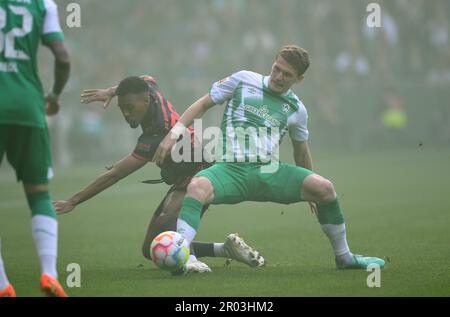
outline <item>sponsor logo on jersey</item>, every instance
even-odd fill
[[[259,108],[246,104],[244,107],[245,111],[252,113],[265,120],[272,126],[275,127],[279,127],[281,126],[281,122],[269,114],[268,106],[264,105]]]

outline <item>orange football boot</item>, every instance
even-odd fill
[[[14,289],[10,283],[7,287],[2,290],[0,290],[0,297],[16,297],[16,294]]]
[[[40,283],[40,287],[43,293],[48,297],[68,297],[64,290],[58,281],[58,280],[52,277],[47,274],[43,273],[41,277]]]

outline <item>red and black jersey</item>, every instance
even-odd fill
[[[151,101],[152,104],[150,105],[148,119],[146,123],[145,120],[142,127],[144,131],[151,130],[148,132],[157,133],[168,132],[176,123],[180,116],[172,106],[170,102],[162,96],[160,92],[156,82],[153,77],[149,76],[141,76],[147,83],[150,89]]]
[[[136,146],[132,154],[135,158],[146,161],[151,161],[160,143],[169,132],[179,119],[179,115],[169,101],[162,96],[157,85],[155,80],[150,76],[141,76],[149,84],[150,102],[149,109],[141,125],[143,133],[139,138]],[[211,165],[205,162],[186,162],[174,163],[169,155],[161,167],[160,165],[162,181],[170,185],[174,185],[174,188],[179,188],[187,186],[192,176],[202,169]],[[194,143],[194,132],[191,126],[189,129],[191,137],[191,147]],[[153,183],[152,180],[147,182]]]
[[[151,161],[159,144],[180,118],[180,116],[169,101],[163,97],[154,78],[150,76],[142,76],[149,86],[150,100],[150,106],[145,118],[141,125],[143,133],[139,138],[136,146],[132,154],[135,158],[147,161]],[[191,138],[193,141],[193,131],[190,127]]]

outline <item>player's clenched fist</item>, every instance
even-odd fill
[[[59,111],[60,107],[59,98],[58,96],[52,93],[48,93],[45,98],[46,102],[46,115],[51,116],[56,115]]]
[[[76,205],[70,201],[62,200],[58,200],[60,201],[53,201],[52,203],[54,208],[58,215],[59,214],[63,214],[67,213],[71,211],[75,208]]]

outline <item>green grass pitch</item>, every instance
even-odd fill
[[[335,269],[331,247],[305,204],[283,205],[268,203],[245,203],[235,206],[212,206],[201,224],[198,241],[222,241],[228,233],[238,232],[251,245],[259,249],[267,260],[267,267],[252,269],[238,263],[225,264],[224,259],[204,259],[211,267],[214,273],[209,274],[172,277],[143,258],[140,252],[141,244],[149,219],[167,188],[163,185],[145,185],[138,182],[157,174],[155,167],[147,167],[75,209],[73,213],[59,217],[60,233],[58,267],[61,281],[65,286],[68,273],[65,267],[70,263],[78,263],[81,267],[81,288],[65,288],[70,296],[450,296],[450,150],[419,148],[410,150],[340,156],[315,153],[316,170],[333,181],[340,197],[346,219],[350,247],[353,252],[389,258],[381,275],[381,288],[370,288],[366,285],[367,271],[339,271]],[[15,183],[11,168],[4,161],[0,173],[0,232],[2,239],[2,250],[8,274],[19,296],[41,296],[38,287],[39,266],[30,231],[30,218],[20,184]],[[56,177],[52,183],[52,199],[62,199],[79,190],[104,168],[99,166],[56,170]]]

